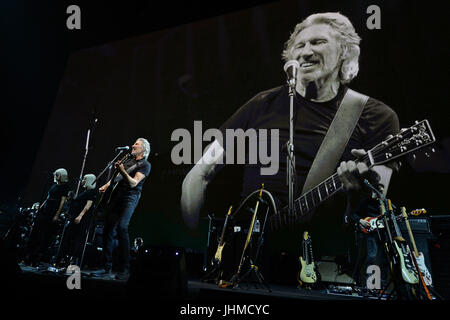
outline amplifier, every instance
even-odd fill
[[[412,230],[414,234],[419,233],[426,234],[430,234],[431,236],[431,232],[430,225],[428,217],[409,217],[408,220]],[[403,236],[405,237],[408,233],[407,227],[405,221],[401,220],[403,221],[398,222],[401,231]]]

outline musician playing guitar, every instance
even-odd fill
[[[348,18],[338,13],[321,13],[309,16],[302,22],[298,24],[288,40],[282,55],[285,62],[296,60],[299,64],[294,95],[294,115],[295,198],[301,195],[303,187],[322,142],[325,138],[342,102],[349,91],[348,85],[358,72],[359,43],[360,39]],[[270,150],[277,152],[275,161],[278,165],[276,173],[263,174],[260,169],[268,167],[267,163],[245,163],[240,196],[246,197],[264,183],[265,189],[279,201],[278,206],[285,207],[288,199],[288,189],[286,184],[287,160],[286,143],[289,139],[289,115],[290,105],[288,84],[260,92],[235,112],[220,128],[224,134],[228,130],[241,129],[245,131],[278,128],[278,140],[272,140],[273,136],[270,130],[264,139],[272,145],[277,141],[278,147]],[[353,161],[392,134],[399,132],[399,121],[396,112],[380,101],[369,97],[365,102],[354,129],[340,158],[333,165],[337,169],[338,185],[333,179],[326,192],[344,187],[347,194],[347,212],[352,212],[363,198],[359,194],[363,184],[363,178],[377,171],[381,183],[387,188],[392,174],[392,168],[382,165],[369,168],[365,163]],[[227,140],[222,143],[215,140],[183,181],[181,201],[181,207],[184,220],[189,227],[194,228],[198,225],[199,216],[205,202],[206,190],[217,172],[227,163],[231,163],[234,159],[228,159]],[[324,255],[332,255],[336,241],[324,241],[325,237],[330,238],[343,239],[339,228],[342,224],[346,198],[341,197],[337,205],[322,204],[315,216],[319,219],[313,223],[319,230],[307,227],[315,236],[317,248],[328,250]],[[291,245],[292,254],[298,256],[297,244],[303,233],[294,230],[295,234],[285,244]],[[321,201],[320,194],[316,198],[308,199],[306,209]],[[280,237],[287,238],[290,231],[286,230]],[[247,151],[246,160],[250,158]]]
[[[112,188],[112,193],[107,197],[105,197],[108,202],[106,212],[104,218],[104,231],[103,250],[105,261],[105,269],[93,273],[94,276],[112,276],[112,259],[114,236],[114,229],[116,229],[119,242],[119,256],[121,265],[118,268],[116,279],[121,280],[125,280],[129,277],[130,257],[130,242],[128,232],[128,225],[140,198],[144,181],[150,172],[151,166],[147,159],[150,152],[150,144],[145,138],[138,138],[132,147],[131,157],[123,162],[119,161],[115,163],[115,168],[119,174],[113,179],[98,189],[101,193],[105,193],[108,189]]]
[[[383,244],[385,240],[385,233],[374,230],[371,232],[364,232],[364,230],[371,227],[367,217],[376,217],[380,215],[379,201],[378,201],[374,192],[367,190],[367,195],[351,212],[347,212],[346,219],[347,223],[354,225],[357,242],[358,254],[354,277],[359,286],[366,287],[367,283],[367,279],[372,275],[366,272],[369,265],[376,265],[380,268],[381,274],[381,288],[384,288],[386,283],[389,269],[387,258],[384,253]],[[382,187],[378,187],[382,190]]]

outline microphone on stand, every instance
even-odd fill
[[[114,150],[117,151],[125,151],[130,150],[130,147],[128,146],[124,146],[122,147],[118,147]]]
[[[294,141],[294,101],[297,73],[300,66],[298,60],[290,60],[285,63],[284,68],[283,68],[287,75],[287,82],[289,86],[289,99],[290,103],[289,124],[289,139],[287,145],[287,172],[286,170],[288,188],[289,192],[288,213],[288,218],[296,216],[294,204],[294,186],[296,177],[295,170],[295,164]]]
[[[296,84],[297,76],[297,72],[300,66],[298,61],[296,60],[290,60],[286,62],[283,68],[287,75],[287,83],[293,88],[295,88]]]

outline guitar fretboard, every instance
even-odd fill
[[[303,217],[305,217],[324,201],[343,189],[343,184],[339,177],[337,173],[335,173],[317,186],[310,190],[294,201],[294,214],[296,219]],[[370,166],[369,158],[366,156],[359,161],[364,163],[369,166]],[[286,206],[281,210],[280,214],[287,214],[289,210],[288,206]]]
[[[306,215],[321,203],[342,189],[343,185],[340,179],[336,173],[314,188],[307,192],[301,197],[294,201],[294,209],[296,214]]]

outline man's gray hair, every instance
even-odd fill
[[[342,51],[342,63],[339,75],[341,84],[346,84],[356,77],[359,70],[359,61],[360,49],[359,44],[361,39],[356,32],[352,24],[348,18],[338,12],[329,12],[314,14],[309,16],[296,26],[288,41],[285,44],[285,49],[283,50],[282,57],[284,61],[295,59],[292,55],[295,39],[300,32],[311,25],[320,24],[326,24],[333,28],[337,35],[337,39],[340,43]]]
[[[144,138],[138,138],[137,141],[141,141],[144,151],[143,156],[146,160],[147,159],[150,153],[151,149],[150,144],[148,140]]]

